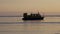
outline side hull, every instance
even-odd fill
[[[24,20],[43,20],[45,18],[43,17],[39,18],[21,18]]]

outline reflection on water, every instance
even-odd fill
[[[24,21],[19,17],[0,17],[0,34],[60,34],[60,17],[45,17],[44,20],[36,20]]]

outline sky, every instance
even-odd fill
[[[0,16],[11,15],[18,15],[25,12],[31,12],[29,11],[33,12],[37,12],[38,9],[40,13],[41,12],[42,12],[46,14],[59,14],[60,12],[60,0],[0,0]],[[32,10],[34,11],[31,11]]]

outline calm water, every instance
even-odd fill
[[[23,21],[21,18],[23,17],[0,17],[0,34],[60,34],[60,17],[45,17],[44,20],[35,20],[27,21]]]

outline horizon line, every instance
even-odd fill
[[[43,15],[46,17],[60,17],[60,15]],[[20,15],[21,16],[16,15],[18,16],[0,16],[1,17],[24,17]]]

